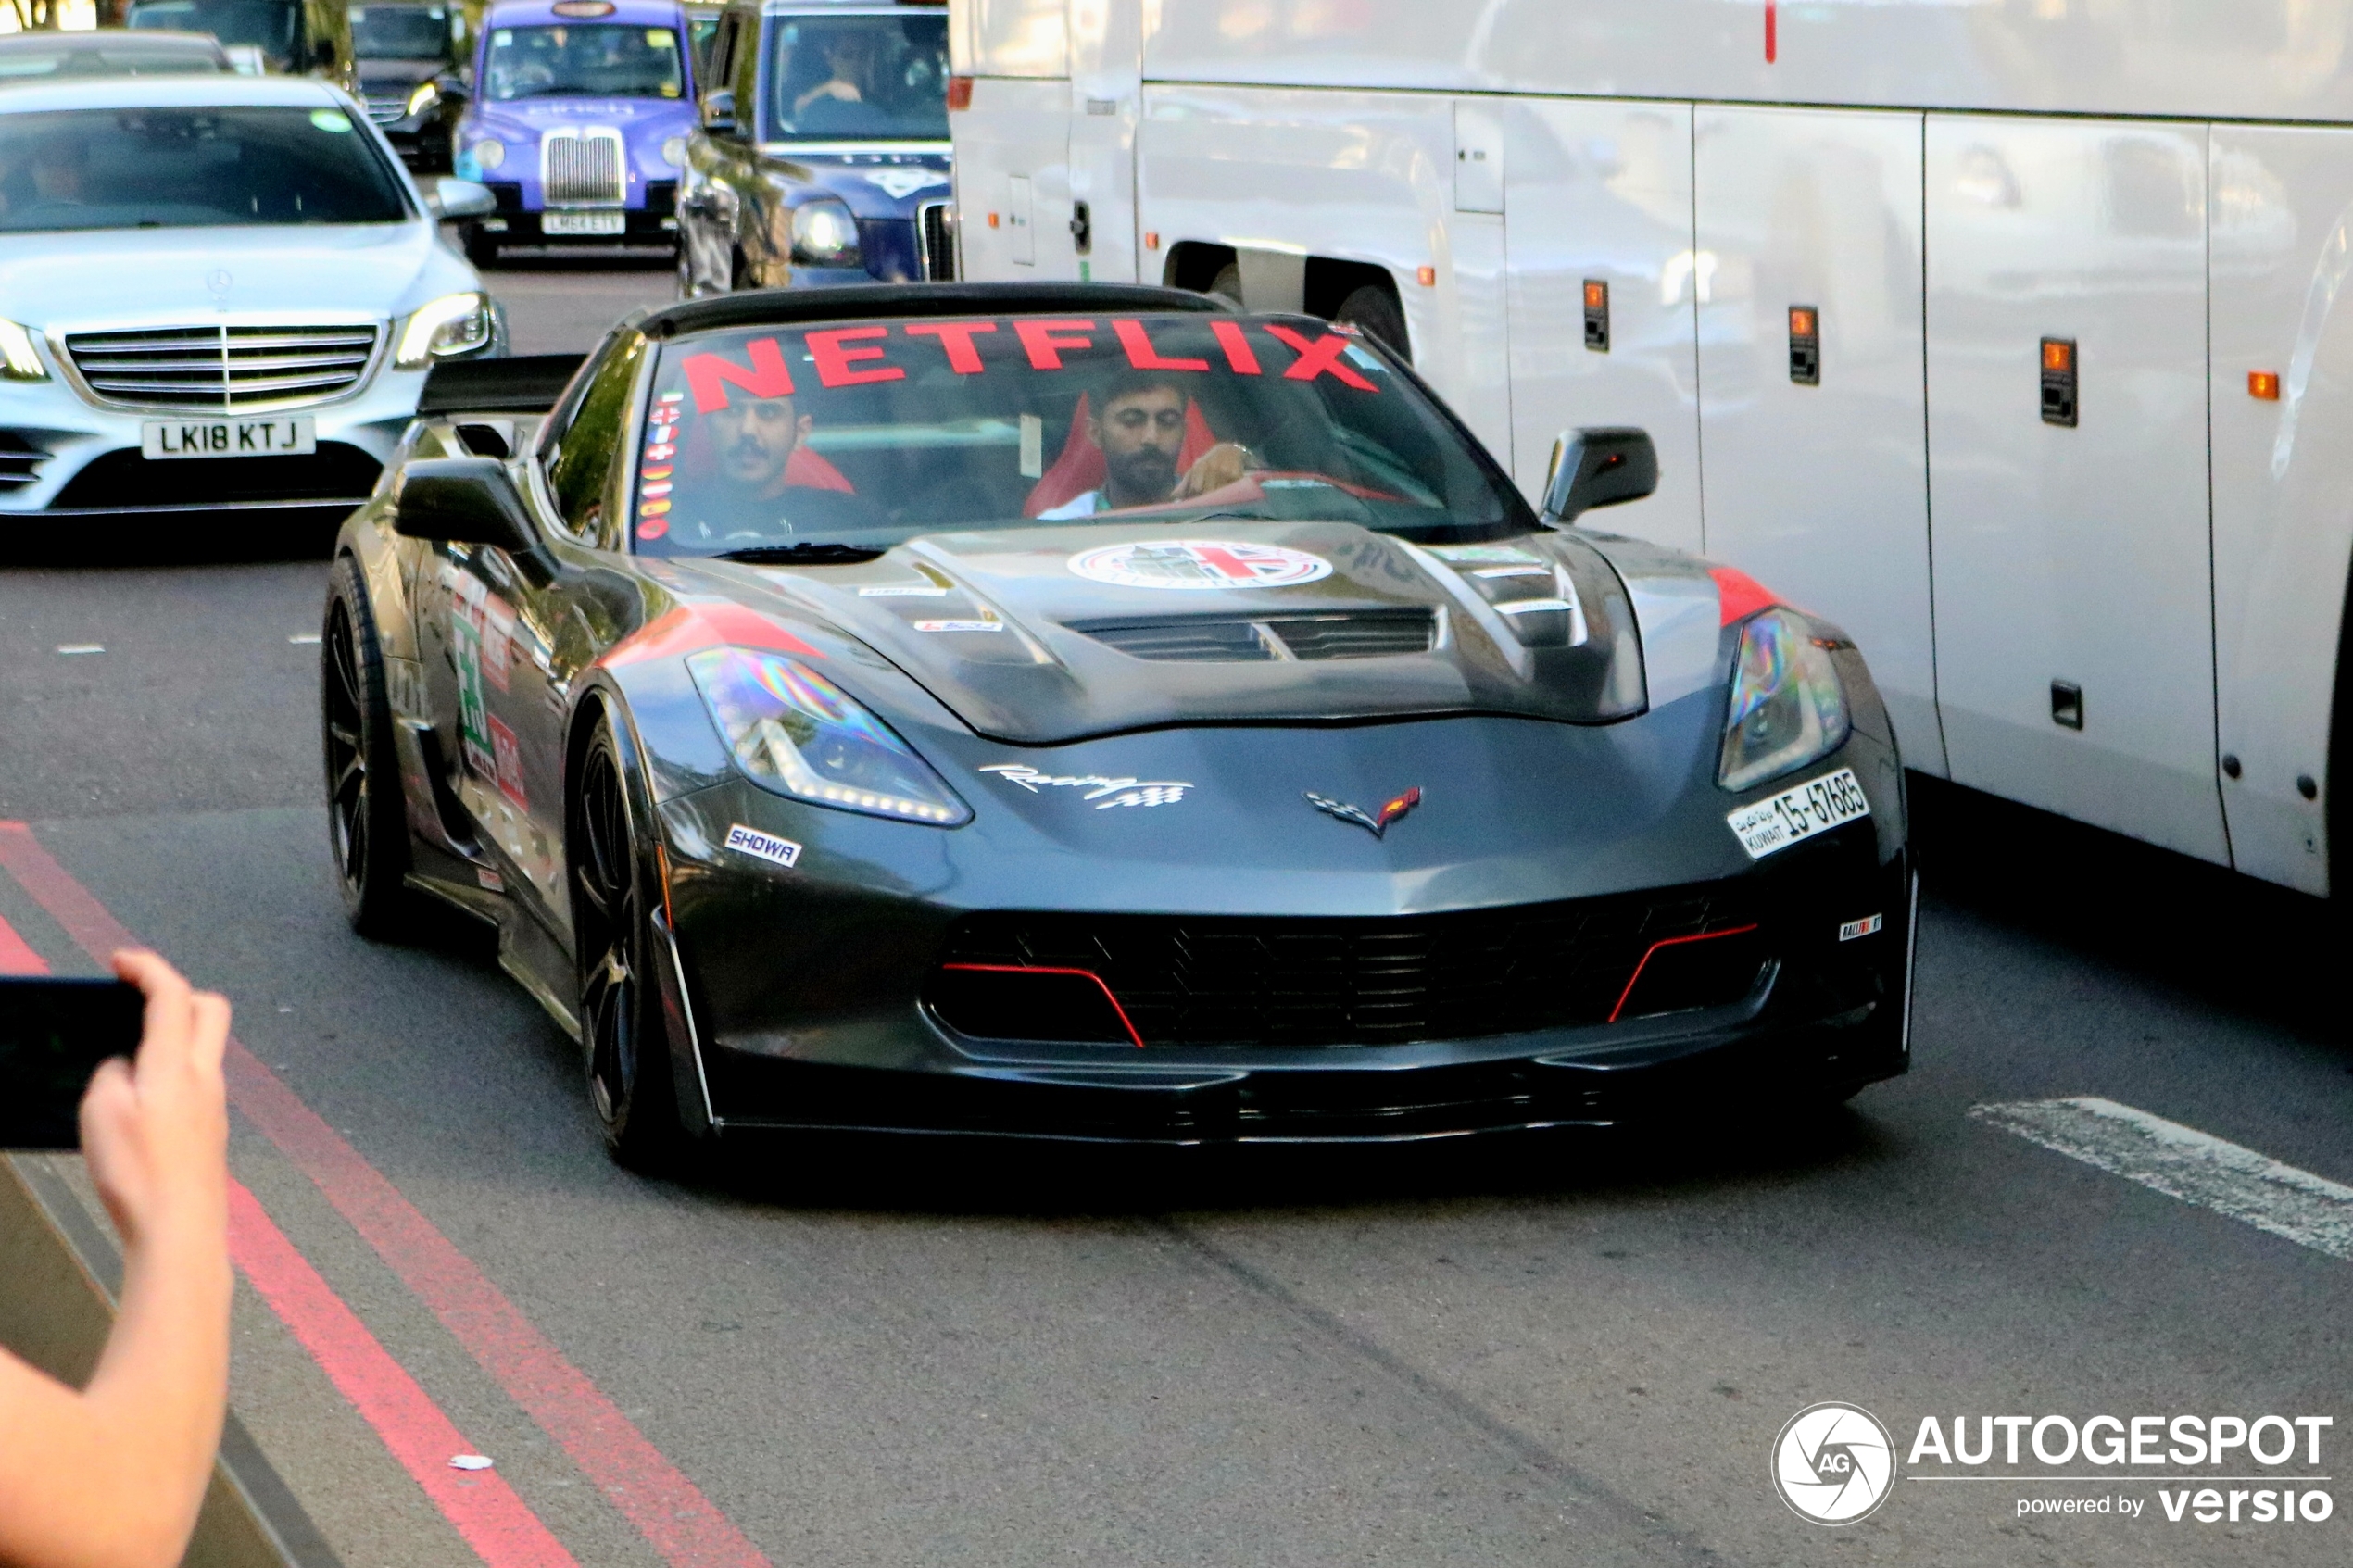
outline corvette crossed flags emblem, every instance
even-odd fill
[[[1383,838],[1388,827],[1415,809],[1420,802],[1423,792],[1416,785],[1382,805],[1378,813],[1369,813],[1356,806],[1306,791],[1303,797],[1316,809],[1338,820],[1363,827],[1378,839]]]

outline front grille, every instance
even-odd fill
[[[949,1025],[983,1037],[1127,1040],[1110,1006],[1094,1032],[1074,1032],[1073,1019],[1086,1017],[1084,983],[1037,972],[1078,972],[1098,978],[1143,1046],[1251,1045],[1322,1047],[1469,1038],[1607,1022],[1736,1001],[1751,992],[1771,952],[1747,888],[1718,884],[1602,898],[1405,917],[1338,919],[1184,917],[996,912],[968,916],[952,928],[943,965],[927,996]],[[1018,1013],[1033,995],[1046,1024],[1033,1033]]]
[[[923,278],[926,281],[953,281],[958,277],[953,220],[950,204],[944,202],[922,204],[918,210],[918,244]]]
[[[47,452],[32,445],[12,432],[0,432],[0,491],[12,491],[32,484],[39,477],[39,466],[50,457]]]
[[[134,448],[101,454],[74,475],[49,505],[57,509],[113,508],[192,510],[232,503],[328,501],[356,504],[372,492],[381,466],[366,450],[345,443],[321,440],[314,454],[180,461],[150,461]]]
[[[364,95],[363,102],[370,119],[380,127],[395,124],[405,117],[409,92],[405,89],[387,93],[370,92]]]
[[[272,404],[327,400],[360,383],[376,352],[379,329],[372,324],[316,327],[216,326],[69,334],[66,350],[85,383],[100,396],[115,402],[170,408],[230,409]]]
[[[1135,658],[1161,661],[1221,662],[1291,659],[1322,660],[1428,653],[1434,645],[1437,624],[1433,611],[1418,608],[1268,618],[1190,617],[1153,621],[1073,622],[1069,627]]]
[[[543,194],[547,206],[622,206],[625,200],[625,163],[621,132],[611,127],[560,127],[543,132],[541,146]]]

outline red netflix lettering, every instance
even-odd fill
[[[1226,320],[1213,320],[1210,324],[1211,331],[1219,344],[1231,369],[1235,373],[1254,376],[1262,373],[1260,363],[1248,342],[1242,328],[1239,323]]]
[[[1115,320],[1113,325],[1132,366],[1139,370],[1162,370],[1207,371],[1210,368],[1207,360],[1199,358],[1170,358],[1162,356],[1150,340],[1140,321],[1133,320]]]
[[[1350,346],[1346,338],[1328,333],[1311,344],[1302,334],[1277,324],[1268,323],[1265,329],[1295,350],[1299,357],[1284,373],[1286,379],[1311,381],[1327,372],[1348,386],[1365,391],[1378,391],[1377,386],[1340,361],[1340,355]]]
[[[972,321],[968,322],[916,322],[905,324],[904,330],[908,335],[937,337],[941,342],[951,370],[959,374],[980,373],[985,368],[973,340],[976,334],[997,331],[994,322]]]
[[[1059,370],[1064,368],[1061,355],[1062,350],[1089,349],[1094,346],[1091,338],[1066,334],[1095,330],[1091,320],[1030,320],[1015,321],[1014,330],[1026,351],[1031,368],[1042,370]]]
[[[754,340],[745,346],[751,363],[749,370],[715,353],[701,353],[686,358],[683,367],[698,414],[711,412],[730,406],[726,385],[739,386],[758,399],[794,395],[795,387],[776,337]]]
[[[905,379],[905,370],[896,367],[864,370],[851,369],[854,362],[882,358],[885,351],[879,347],[844,347],[849,341],[886,337],[887,327],[873,326],[807,332],[806,343],[823,386],[830,388]]]

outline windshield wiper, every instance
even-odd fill
[[[753,546],[720,553],[711,558],[752,564],[827,565],[864,563],[880,558],[886,551],[837,543],[806,542],[788,545]]]

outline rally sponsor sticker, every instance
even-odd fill
[[[1153,540],[1096,547],[1071,557],[1067,566],[1076,575],[1096,582],[1126,587],[1176,590],[1228,590],[1296,586],[1329,576],[1333,566],[1318,556],[1280,546],[1213,540]]]
[[[1760,859],[1811,836],[1871,814],[1869,802],[1853,769],[1842,769],[1730,812],[1726,820],[1752,859]]]
[[[1839,940],[1843,942],[1854,940],[1875,934],[1884,928],[1883,915],[1875,913],[1861,919],[1843,922],[1839,927]]]
[[[767,860],[786,868],[794,867],[803,847],[799,843],[761,832],[739,823],[731,825],[724,843],[727,848]]]

